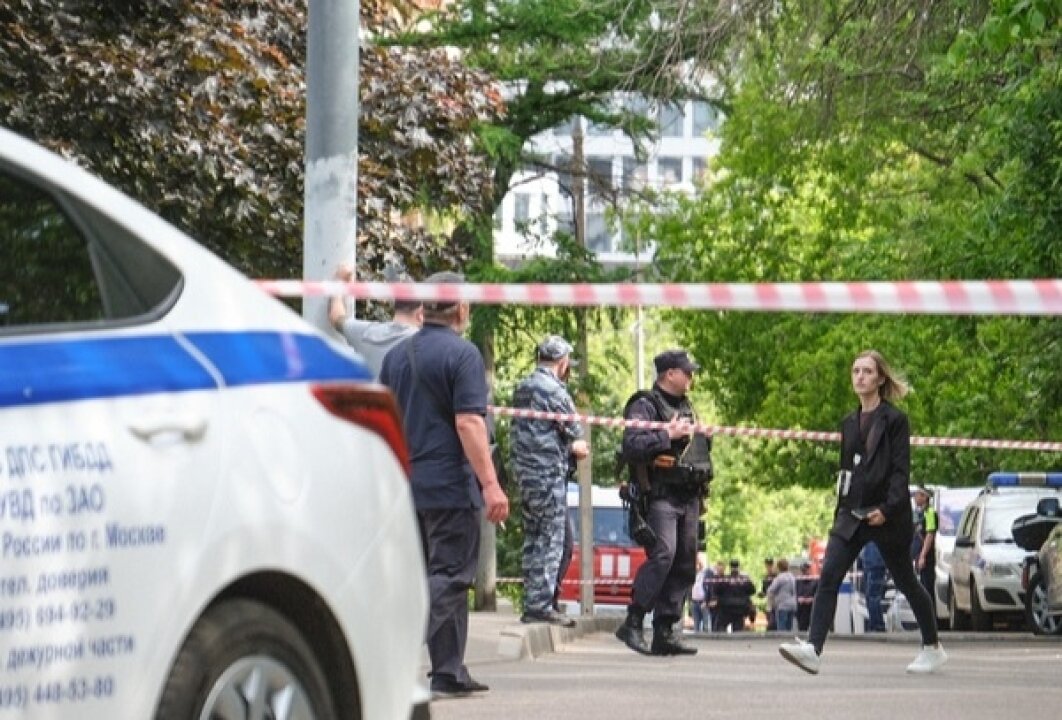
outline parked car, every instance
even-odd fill
[[[0,303],[6,307],[0,335],[0,653],[4,660],[0,715],[28,719],[197,718],[246,716],[316,718],[427,718],[426,690],[418,676],[426,624],[427,587],[407,475],[408,456],[394,401],[353,352],[335,343],[178,230],[75,165],[4,129],[0,129]]]
[[[1016,545],[1012,533],[1012,525],[1019,516],[1033,512],[1039,500],[1046,497],[1062,498],[1062,474],[997,472],[989,475],[987,485],[981,493],[965,510],[959,525],[952,557],[949,590],[951,625],[953,629],[989,630],[995,621],[1006,616],[1023,617],[1025,610],[1025,594],[1021,586],[1022,566],[1026,552]]]
[[[1062,614],[1062,522],[1054,527],[1041,549],[1038,558],[1040,572],[1045,593],[1048,614],[1057,618]],[[1052,503],[1046,499],[1038,508],[1038,512],[1045,514],[1049,513],[1056,518],[1062,517],[1062,509],[1059,502]]]
[[[897,590],[891,576],[887,574],[885,591],[882,601],[882,612],[884,617],[886,631],[893,632],[911,631],[918,629],[918,624],[907,598]],[[869,625],[869,614],[867,604],[865,583],[861,572],[852,574],[854,585],[851,602],[852,622],[853,633],[865,633]]]
[[[593,595],[595,608],[625,611],[631,599],[634,576],[646,559],[646,551],[631,538],[628,525],[628,514],[619,496],[618,488],[593,486],[591,491],[592,509],[593,565]],[[581,566],[579,488],[577,484],[571,482],[568,486],[568,508],[574,531],[574,546],[572,560],[562,581],[560,600],[569,615],[580,612],[581,588]]]
[[[1038,502],[1035,514],[1019,517],[1013,524],[1013,533],[1017,544],[1030,553],[1025,558],[1022,575],[1022,586],[1025,592],[1026,624],[1036,635],[1062,635],[1062,593],[1058,587],[1062,580],[1059,554],[1062,548],[1062,513],[1059,500],[1055,498],[1043,498]],[[1053,605],[1049,599],[1052,592],[1057,596]]]
[[[963,512],[969,503],[979,495],[983,487],[949,487],[936,485],[929,488],[933,491],[932,501],[938,516],[938,528],[934,543],[935,567],[934,603],[939,624],[946,628],[950,622],[949,597],[951,559],[954,548],[956,534]]]

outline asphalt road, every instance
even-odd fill
[[[1042,641],[1025,635],[984,641],[943,638],[950,662],[938,675],[908,676],[904,669],[917,652],[916,639],[889,642],[830,638],[819,676],[809,676],[783,660],[776,650],[780,639],[751,636],[747,639],[699,637],[685,639],[700,649],[696,657],[646,658],[629,651],[608,633],[594,633],[533,660],[495,662],[472,668],[476,678],[492,686],[490,692],[479,696],[433,702],[431,716],[437,720],[519,719],[568,718],[586,720],[741,718],[779,720],[842,718],[864,720],[950,720],[1060,720],[1062,716],[1062,640]]]

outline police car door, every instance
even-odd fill
[[[105,195],[106,209],[66,191],[32,157],[22,165],[0,144],[0,327],[0,662],[4,665],[0,709],[21,708],[27,717],[119,718],[149,704],[174,650],[173,634],[181,631],[167,614],[195,589],[174,580],[197,558],[183,551],[207,523],[221,452],[215,377],[166,322],[168,311],[181,297],[183,270],[131,230],[124,207]]]
[[[963,515],[956,536],[955,546],[952,554],[951,573],[952,592],[956,594],[956,603],[965,608],[970,608],[971,604],[970,595],[970,577],[972,564],[976,561],[978,525],[980,506],[976,503],[968,506]]]

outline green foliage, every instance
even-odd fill
[[[701,199],[680,201],[669,215],[629,219],[658,241],[657,269],[664,278],[687,281],[776,281],[1058,277],[1062,268],[1059,208],[1062,173],[1059,6],[1050,2],[1000,2],[972,5],[957,1],[932,4],[924,14],[899,1],[865,5],[793,2],[782,16],[749,38],[729,77],[731,113],[722,129],[723,145]],[[905,401],[914,434],[1041,439],[1062,437],[1062,330],[1055,319],[700,313],[675,311],[668,318],[705,367],[701,379],[726,422],[830,430],[855,403],[847,378],[852,356],[867,346],[882,350],[912,381],[915,392]],[[1057,467],[1057,457],[1045,454],[915,448],[913,476],[931,483],[976,484],[992,469]],[[760,486],[827,487],[836,449],[809,446],[753,454],[748,467]]]
[[[490,218],[505,197],[514,173],[522,166],[549,168],[550,159],[534,157],[526,141],[579,115],[599,126],[622,129],[641,145],[655,130],[642,114],[620,102],[618,93],[627,92],[658,101],[705,95],[688,59],[716,54],[740,19],[715,3],[664,2],[649,3],[636,0],[519,0],[489,4],[480,0],[458,0],[412,19],[406,31],[387,40],[404,47],[455,48],[462,51],[465,63],[502,83],[506,90],[505,112],[494,121],[484,123],[477,129],[480,145],[493,161],[492,203],[481,216],[460,225],[454,237],[480,236],[474,279],[486,279],[477,273],[493,260],[490,242],[484,239],[490,232]],[[564,159],[564,169],[576,175],[587,172]]]
[[[122,189],[253,277],[301,276],[307,3],[284,0],[237,1],[175,0],[144,2],[101,0],[37,0],[4,4],[0,9],[0,123],[72,158]],[[445,51],[403,50],[370,44],[362,47],[358,230],[358,263],[361,276],[379,276],[385,267],[398,266],[417,276],[434,269],[461,265],[475,252],[471,243],[457,244],[411,220],[420,212],[453,220],[482,214],[492,200],[488,191],[490,168],[475,142],[482,125],[495,120],[503,105],[489,78],[454,61]],[[379,36],[392,30],[391,3],[362,0],[362,22]]]
[[[797,557],[807,554],[809,540],[822,537],[832,518],[834,498],[829,490],[802,487],[793,482],[786,468],[794,468],[793,461],[804,452],[796,444],[774,441],[717,439],[713,453],[718,470],[717,477],[713,482],[707,513],[708,532],[707,555],[711,562],[740,558],[744,569],[754,576],[761,571],[764,557]],[[750,459],[769,454],[774,460],[777,470],[770,479],[762,477]],[[827,462],[813,456],[811,461],[825,471]]]

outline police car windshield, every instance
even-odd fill
[[[1011,527],[1015,519],[1030,512],[1029,508],[1019,507],[1008,507],[1004,508],[989,508],[985,513],[981,536],[984,544],[999,543],[1014,543]]]
[[[980,491],[979,487],[948,490],[940,490],[939,509],[938,508],[939,527],[938,532],[941,536],[952,537],[956,535],[959,522],[964,511],[968,504],[977,497]]]
[[[620,507],[612,508],[603,508],[599,507],[593,509],[593,540],[595,545],[603,545],[623,547],[634,547],[637,546],[628,533],[627,520],[627,511]],[[570,508],[570,515],[572,520],[575,544],[578,544],[580,535],[579,508]]]

